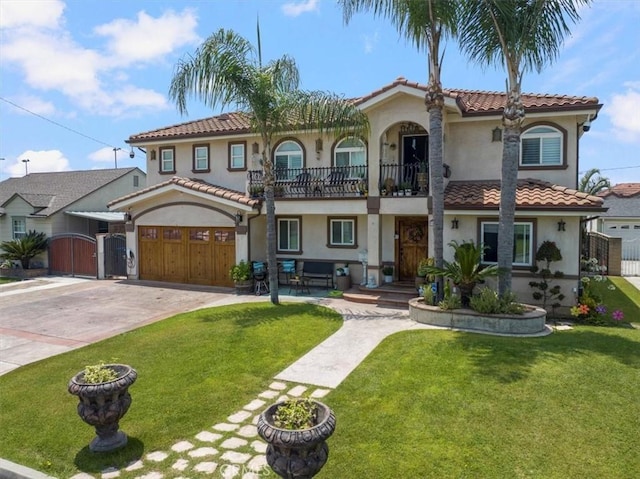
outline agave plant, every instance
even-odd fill
[[[22,264],[23,269],[29,269],[30,260],[47,249],[48,241],[45,233],[31,230],[24,237],[0,243],[0,247],[4,252],[0,254],[0,259],[7,260],[20,260]]]
[[[434,266],[429,266],[425,268],[427,273],[431,275],[440,276],[451,280],[460,290],[461,298],[463,306],[468,306],[474,287],[488,277],[497,276],[499,271],[498,267],[494,265],[485,266],[481,265],[482,254],[487,247],[475,245],[472,241],[459,243],[455,240],[447,244],[454,249],[454,262],[443,261],[443,268],[439,268]]]

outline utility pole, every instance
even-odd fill
[[[115,147],[113,148],[114,156],[115,167],[117,170],[117,151],[121,150],[121,148],[117,148]]]

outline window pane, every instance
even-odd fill
[[[536,165],[540,163],[540,139],[536,138],[530,139],[522,138],[522,159],[521,163],[524,165]]]
[[[26,219],[24,218],[17,217],[12,219],[13,231],[13,239],[20,239],[26,236]]]
[[[516,224],[514,227],[514,250],[513,263],[521,265],[524,264],[530,264],[530,255],[531,245],[530,228],[530,224]]]
[[[336,154],[335,165],[340,167],[349,166],[349,153],[347,152],[336,152]]]
[[[331,244],[341,244],[342,240],[342,223],[338,221],[331,221]]]
[[[561,143],[560,138],[542,138],[542,164],[561,164]]]
[[[173,166],[173,150],[161,150],[161,167],[162,171],[173,171],[174,167]]]
[[[234,145],[231,145],[231,168],[244,168],[245,166],[244,156],[245,146],[244,144],[238,144]]]

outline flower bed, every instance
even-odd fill
[[[515,316],[511,315],[497,314],[493,315],[480,313],[469,309],[463,309],[443,310],[436,306],[425,305],[422,298],[416,298],[409,301],[410,318],[417,322],[438,326],[460,329],[474,330],[502,334],[537,334],[546,331],[546,310],[525,304],[525,314]]]

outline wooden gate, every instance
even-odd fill
[[[80,276],[97,277],[96,239],[85,235],[72,233],[68,234],[56,235],[50,238],[48,258],[49,258],[49,269],[52,274],[58,274]]]
[[[126,236],[122,234],[109,234],[104,237],[104,257],[105,277],[127,276]]]
[[[399,218],[397,221],[397,231],[399,232],[398,257],[397,264],[399,265],[398,272],[398,279],[402,281],[414,281],[417,271],[417,267],[421,259],[428,257],[428,221],[423,218]]]

